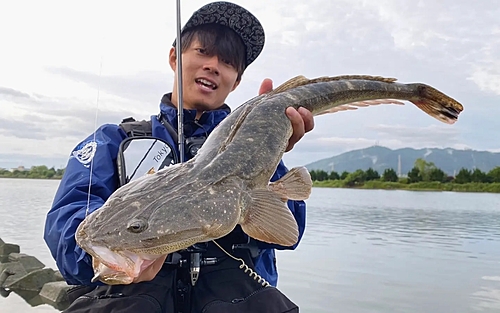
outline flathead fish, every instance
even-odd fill
[[[311,193],[312,182],[306,167],[295,167],[275,183],[269,181],[283,155],[292,132],[292,126],[285,112],[287,107],[304,107],[316,115],[366,106],[386,103],[403,104],[400,100],[409,101],[426,113],[444,123],[453,124],[463,109],[460,103],[432,87],[424,84],[402,84],[391,78],[356,75],[309,79],[299,76],[289,80],[272,91],[254,98],[240,106],[216,127],[194,158],[186,162],[168,167],[133,181],[115,191],[102,207],[86,217],[77,229],[76,236],[77,243],[93,257],[96,278],[109,284],[128,284],[158,257],[186,248],[196,243],[218,239],[228,234],[239,224],[245,233],[253,238],[264,242],[288,246],[295,244],[298,239],[298,226],[286,204],[286,200],[306,200]]]

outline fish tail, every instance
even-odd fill
[[[412,103],[426,113],[442,122],[449,124],[454,124],[457,120],[459,115],[463,110],[463,106],[455,100],[436,89],[428,85],[416,83],[418,84],[407,84],[407,87],[414,88],[416,96],[414,99],[407,99]]]

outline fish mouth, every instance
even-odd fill
[[[137,270],[126,268],[118,267],[114,265],[109,266],[97,259],[93,259],[94,276],[91,280],[91,282],[101,281],[109,285],[124,284],[129,284],[133,282],[140,274],[152,264],[154,263],[154,260],[140,260],[139,264],[134,266]]]
[[[124,250],[122,251],[114,251],[102,246],[93,246],[88,250],[91,250],[90,254],[92,255],[92,264],[95,276],[93,277],[92,282],[100,280],[108,284],[126,284],[130,283],[155,261],[161,255],[152,255],[142,254]]]
[[[207,88],[212,90],[216,90],[218,87],[217,83],[205,77],[201,77],[196,79],[195,80],[196,83],[204,88]]]

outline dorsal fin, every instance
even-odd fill
[[[390,83],[397,81],[397,78],[388,78],[380,76],[360,75],[343,75],[330,77],[326,76],[313,79],[309,79],[302,75],[299,75],[288,80],[283,83],[270,92],[268,93],[271,95],[276,94],[301,86],[320,82],[324,82],[344,80],[369,80],[385,82]]]
[[[395,78],[389,78],[380,76],[362,75],[339,75],[341,76],[325,77],[319,77],[314,79],[310,79],[309,81],[310,83],[325,82],[331,81],[348,80],[368,80],[379,81],[383,82],[390,83],[397,81],[397,79]]]
[[[271,91],[270,94],[275,94],[280,93],[293,88],[304,85],[311,83],[309,82],[311,81],[304,76],[300,75],[295,77],[294,77],[286,81]]]

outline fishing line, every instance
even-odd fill
[[[180,163],[184,162],[184,140],[183,117],[183,104],[182,59],[181,52],[182,54],[181,35],[181,9],[180,0],[177,0],[176,5],[176,14],[177,30],[176,47],[177,69],[177,74],[178,82],[177,86],[178,94],[178,146],[180,157]],[[94,130],[93,139],[91,143],[91,157],[88,189],[87,194],[87,200],[85,217],[88,216],[90,208],[91,189],[92,183],[92,176],[94,164],[94,158],[97,148],[96,136],[99,107],[100,90],[103,59],[103,54],[101,49],[101,55],[97,89],[96,110],[94,125]]]
[[[101,81],[102,68],[103,60],[103,54],[101,49],[100,65],[98,79],[97,87],[96,110],[95,115],[94,128],[93,139],[91,143],[91,148],[90,157],[91,157],[89,173],[89,182],[87,194],[87,200],[85,216],[86,217],[88,216],[90,208],[91,189],[92,183],[92,178],[94,161],[94,157],[96,153],[97,147],[96,137],[99,108],[100,93]]]
[[[271,285],[263,278],[263,277],[259,275],[246,264],[243,259],[234,257],[234,256],[230,254],[221,246],[214,240],[211,241],[216,245],[226,254],[233,259],[242,263],[239,267],[241,269],[246,273],[253,279],[264,287],[267,287]]]

